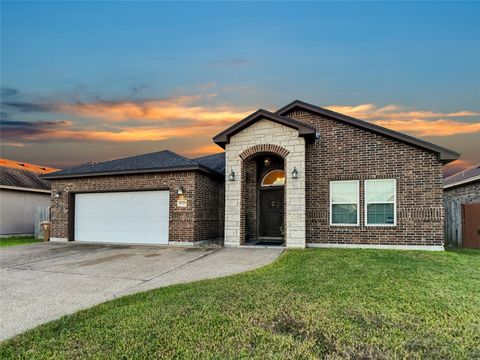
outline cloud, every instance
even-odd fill
[[[424,120],[412,119],[414,120],[383,120],[373,121],[375,124],[402,132],[409,132],[421,137],[426,136],[449,136],[461,134],[466,134],[480,132],[480,122],[476,123],[469,123],[457,121],[441,120],[428,121]]]
[[[75,128],[72,121],[65,120],[60,121],[44,121],[36,122],[14,121],[1,121],[0,124],[2,131],[1,135],[2,139],[13,141],[47,142],[54,141],[102,141],[123,142],[146,141],[158,141],[172,138],[192,136],[200,132],[205,128],[201,126],[179,127],[131,127],[113,128],[108,131],[85,128]]]
[[[39,121],[35,122],[3,120],[0,122],[1,136],[2,140],[4,139],[16,141],[17,140],[34,140],[54,131],[58,131],[58,129],[71,126],[73,124],[69,121],[64,120],[62,121]]]
[[[372,122],[378,125],[402,132],[407,132],[417,136],[447,136],[480,132],[480,119],[476,122],[467,122],[454,118],[465,118],[474,119],[480,116],[479,112],[465,110],[445,113],[439,112],[410,109],[406,109],[397,105],[388,105],[383,107],[379,107],[373,104],[362,104],[354,106],[329,106],[328,108],[334,111]]]
[[[2,142],[2,146],[15,147],[25,147],[25,144],[17,142]]]
[[[100,118],[108,121],[143,120],[162,121],[183,120],[187,119],[194,120],[198,122],[213,122],[224,124],[243,118],[249,115],[252,111],[239,111],[232,107],[224,106],[207,106],[193,105],[192,103],[200,98],[194,96],[186,96],[182,97],[176,97],[163,100],[154,100],[139,102],[126,101],[124,102],[107,102],[83,103],[71,104],[65,103],[57,104],[56,111],[62,113],[91,118]]]
[[[252,111],[242,111],[232,106],[197,105],[198,101],[202,100],[204,101],[213,98],[217,94],[209,94],[207,95],[197,95],[172,97],[158,100],[128,101],[111,101],[101,100],[89,102],[77,102],[73,103],[65,102],[37,103],[33,102],[4,102],[3,105],[22,112],[42,112],[59,113],[83,117],[101,119],[109,121],[143,120],[160,121],[183,120],[188,119],[200,122],[215,122],[221,124],[225,124],[248,116]]]
[[[46,103],[37,103],[25,101],[9,101],[5,102],[2,102],[2,106],[21,112],[25,113],[32,112],[46,112],[55,111],[55,105]]]
[[[211,144],[209,145],[205,145],[199,146],[190,150],[186,152],[187,155],[192,156],[198,156],[212,154],[222,152],[223,150],[221,147],[215,144]]]
[[[9,97],[15,95],[19,93],[19,90],[14,88],[5,87],[1,87],[0,90],[0,94],[1,98]]]

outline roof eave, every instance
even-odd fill
[[[198,165],[197,166],[179,167],[162,168],[142,169],[128,170],[114,171],[92,172],[72,174],[46,174],[41,176],[42,179],[50,180],[54,180],[74,178],[94,177],[103,176],[131,175],[133,174],[156,173],[176,172],[181,171],[199,171],[218,178],[224,177],[224,175],[216,171],[210,169],[204,166]]]
[[[443,188],[446,189],[468,184],[475,182],[480,181],[480,175],[478,175],[469,178],[457,181],[453,183],[444,185]]]
[[[366,121],[355,118],[327,109],[303,102],[299,100],[296,100],[276,111],[276,114],[283,115],[291,111],[297,107],[335,119],[345,122],[353,126],[359,127],[374,132],[379,133],[383,135],[403,142],[412,145],[437,153],[439,161],[445,164],[457,160],[460,156],[460,154],[452,150],[443,147],[417,138],[409,135],[386,128]]]
[[[31,188],[16,186],[4,185],[0,185],[0,189],[11,190],[17,191],[32,192],[50,194],[52,190],[46,189],[35,188]]]

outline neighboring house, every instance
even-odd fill
[[[480,164],[477,165],[450,176],[444,179],[445,225],[445,236],[446,244],[450,246],[456,246],[470,248],[480,248]]]
[[[54,171],[58,171],[58,169],[46,167],[5,159],[0,159],[0,235],[34,234],[35,224],[35,215],[38,208],[45,208],[50,206],[50,185],[48,181],[39,178],[39,175],[45,174]]]
[[[214,142],[225,149],[225,153],[191,159],[166,151],[82,166],[42,176],[52,182],[52,207],[53,237],[58,240],[172,244],[196,244],[213,239],[222,238],[225,246],[266,245],[283,245],[287,247],[353,247],[406,248],[442,250],[444,242],[444,223],[442,166],[460,157],[455,152],[410,136],[300,101],[294,101],[274,113],[264,110],[259,110],[214,137]]]

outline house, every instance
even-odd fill
[[[480,248],[480,163],[469,168],[459,172],[444,179],[444,185],[445,223],[445,236],[446,244],[450,246],[456,246],[470,248]]]
[[[42,176],[52,182],[52,208],[53,236],[56,240],[193,245],[220,238],[226,246],[281,245],[294,248],[315,247],[362,247],[442,250],[444,242],[443,220],[444,222],[442,166],[458,158],[458,153],[422,140],[304,102],[294,101],[274,113],[261,109],[215,136],[212,141],[224,149],[224,153],[193,159],[189,159],[169,151],[165,151],[81,166]]]
[[[38,208],[46,208],[50,206],[50,185],[48,181],[39,178],[39,175],[48,173],[54,171],[58,171],[58,169],[5,159],[0,159],[0,235],[7,235],[34,234],[35,226],[35,215]]]

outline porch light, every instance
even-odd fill
[[[235,171],[234,173],[233,169],[232,167],[230,174],[229,175],[229,181],[234,181],[235,179]]]
[[[181,186],[180,186],[177,191],[178,196],[179,195],[182,195],[184,192],[184,188]]]
[[[271,162],[270,158],[266,158],[265,157],[264,162],[265,167],[269,167],[271,163]]]
[[[293,179],[297,179],[298,177],[298,172],[295,166],[292,172],[292,177]]]
[[[61,195],[62,194],[61,191],[57,191],[55,194],[55,198],[59,198]]]

